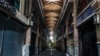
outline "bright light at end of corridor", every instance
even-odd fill
[[[50,31],[50,35],[53,35],[53,31]]]
[[[53,43],[54,41],[53,35],[50,35],[50,39]]]
[[[50,31],[50,38],[49,38],[53,43],[54,41],[54,35],[53,37],[54,33],[53,31]]]
[[[53,40],[53,36],[51,34],[50,39],[51,40]]]

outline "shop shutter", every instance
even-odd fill
[[[14,22],[11,18],[7,20],[5,20],[5,24],[4,35],[3,47],[2,56],[23,56],[21,55],[22,53],[22,48],[24,37],[24,29],[23,28],[25,27],[23,27],[18,23],[15,21]]]
[[[0,52],[1,54],[2,43],[3,39],[3,35],[4,29],[3,31],[4,27],[4,18],[5,18],[0,12]]]

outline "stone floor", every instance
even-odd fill
[[[49,49],[43,52],[38,55],[32,55],[35,56],[65,56],[65,54],[61,53],[54,49]]]

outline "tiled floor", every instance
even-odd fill
[[[61,53],[54,49],[49,49],[45,51],[38,55],[32,55],[35,56],[65,56],[65,54]]]

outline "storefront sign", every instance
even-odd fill
[[[89,16],[94,12],[94,9],[90,6],[77,18],[77,25]]]

